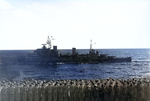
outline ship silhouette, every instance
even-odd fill
[[[42,44],[43,46],[42,48],[38,49],[37,49],[32,53],[28,54],[28,56],[24,57],[26,56],[19,57],[18,61],[19,63],[32,64],[48,64],[65,63],[98,63],[107,62],[111,63],[116,62],[130,62],[132,61],[131,57],[120,57],[112,56],[108,56],[108,54],[99,54],[99,52],[94,50],[93,48],[92,50],[92,41],[91,39],[89,53],[87,54],[78,54],[77,50],[75,49],[77,48],[72,48],[72,54],[66,54],[62,55],[61,53],[58,53],[57,46],[53,46],[53,49],[51,49],[51,41],[49,37],[50,36],[48,36],[46,44]],[[45,46],[48,45],[48,47]]]

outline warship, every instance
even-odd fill
[[[37,49],[32,53],[28,54],[28,56],[21,56],[18,58],[18,62],[20,63],[31,64],[48,64],[65,63],[99,63],[106,62],[110,63],[119,62],[130,62],[132,61],[131,57],[119,57],[121,58],[114,56],[108,56],[108,54],[99,54],[99,52],[94,50],[93,48],[92,50],[92,39],[90,42],[90,46],[89,53],[87,54],[78,54],[77,50],[76,48],[72,48],[72,54],[68,55],[69,54],[62,54],[58,52],[57,47],[58,46],[53,46],[53,49],[50,48],[52,48],[51,41],[50,37],[48,36],[46,44],[42,44],[43,46],[42,48],[38,49]],[[48,45],[48,47],[45,46]]]

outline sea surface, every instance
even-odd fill
[[[62,63],[58,64],[40,65],[11,63],[10,64],[8,59],[8,63],[3,63],[1,60],[0,65],[0,80],[16,80],[33,79],[48,80],[73,79],[104,79],[109,78],[122,79],[137,78],[141,78],[150,77],[150,49],[95,49],[100,52],[98,53],[101,54],[108,54],[109,56],[124,57],[132,57],[132,62],[111,63],[107,63],[89,64],[64,64]],[[29,53],[33,53],[33,50],[0,50],[0,61],[2,57],[10,58],[8,57],[10,57],[15,59],[17,56],[28,55]],[[80,54],[87,54],[89,51],[89,49],[80,49],[76,51]],[[71,54],[72,50],[67,50],[63,49],[65,50],[59,50],[59,53],[64,54]]]

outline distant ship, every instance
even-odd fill
[[[51,41],[48,35],[47,42],[46,44],[41,44],[44,46],[40,49],[36,49],[33,53],[28,55],[28,56],[24,57],[26,56],[19,57],[18,61],[19,63],[32,64],[48,64],[55,63],[53,64],[58,63],[94,63],[111,62],[109,63],[116,62],[130,62],[132,61],[131,57],[125,57],[121,58],[113,56],[109,56],[106,54],[99,54],[99,52],[94,50],[93,48],[92,50],[92,41],[91,39],[89,54],[78,54],[78,52],[76,52],[76,48],[72,48],[72,54],[70,55],[63,55],[60,53],[58,53],[57,46],[53,46],[53,49],[51,49]],[[48,47],[45,46],[48,45]]]

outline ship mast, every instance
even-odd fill
[[[92,39],[90,42],[90,52],[92,52]]]
[[[49,35],[47,39],[48,48],[52,49],[51,48],[51,41],[49,37]]]

